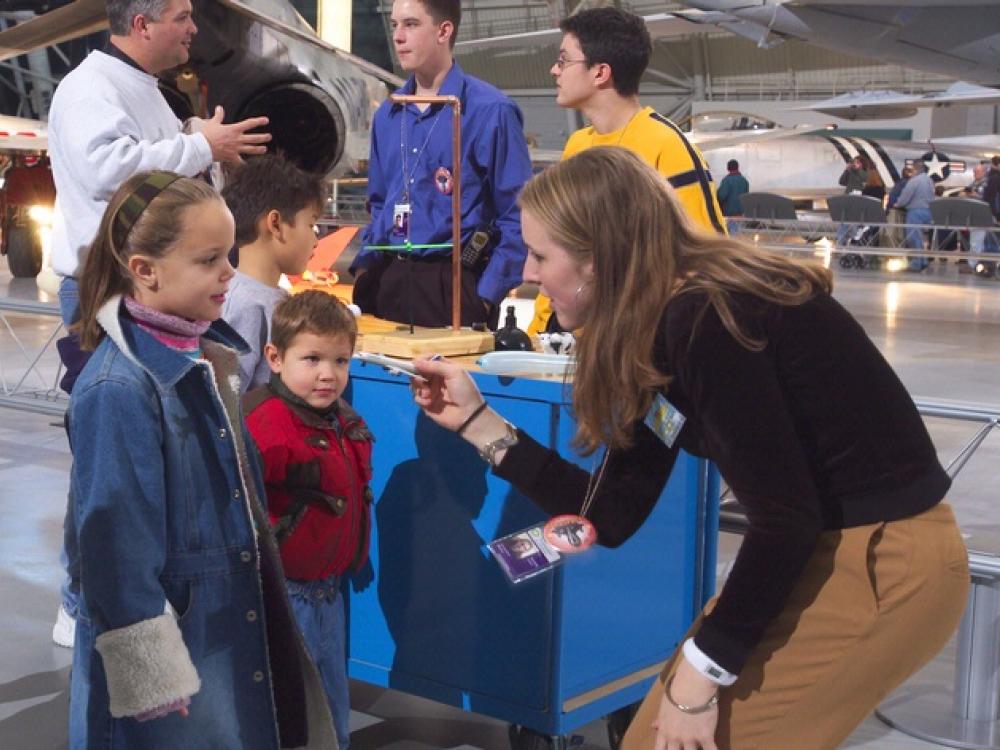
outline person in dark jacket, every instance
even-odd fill
[[[545,290],[562,322],[580,329],[573,392],[577,444],[585,454],[607,446],[594,477],[533,440],[488,407],[466,371],[454,363],[418,359],[416,367],[429,381],[414,383],[415,400],[431,420],[460,433],[504,477],[551,515],[574,514],[595,527],[600,545],[624,544],[649,515],[680,449],[712,459],[746,511],[750,527],[719,597],[710,601],[651,689],[620,746],[627,750],[767,748],[771,750],[835,749],[889,692],[925,663],[948,641],[964,609],[969,581],[967,552],[944,496],[951,483],[907,391],[860,326],[832,297],[829,270],[796,262],[731,238],[702,233],[688,223],[656,173],[623,149],[595,147],[535,176],[521,195],[523,235],[530,250],[524,276]]]
[[[850,194],[861,194],[866,184],[868,177],[868,170],[864,168],[864,163],[861,157],[857,156],[852,159],[842,174],[839,180],[839,184],[845,187],[845,193]]]
[[[1000,156],[993,156],[991,160],[991,167],[987,175],[985,186],[983,190],[983,199],[991,208],[995,219],[1000,220]]]
[[[740,201],[741,196],[750,190],[748,181],[740,172],[738,160],[733,159],[728,161],[727,166],[728,175],[721,182],[717,194],[724,216],[739,216],[743,214],[742,205]]]

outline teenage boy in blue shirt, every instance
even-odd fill
[[[462,101],[461,232],[464,253],[461,300],[463,326],[485,321],[495,327],[497,307],[511,289],[519,285],[526,254],[521,235],[517,195],[532,173],[520,109],[496,88],[467,74],[454,62],[452,50],[462,14],[458,0],[394,0],[391,17],[393,43],[401,65],[411,76],[397,94],[457,96]],[[363,248],[350,268],[355,277],[354,299],[364,310],[390,320],[427,326],[445,326],[451,323],[451,265],[453,165],[452,160],[452,113],[450,105],[399,105],[386,100],[375,114],[372,132],[368,190],[372,220],[362,235]]]

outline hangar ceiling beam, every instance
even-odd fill
[[[670,84],[674,87],[686,92],[690,92],[692,87],[690,78],[685,79],[681,79],[663,72],[659,70],[648,67],[644,74],[661,81]]]

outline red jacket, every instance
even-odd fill
[[[248,393],[244,400],[247,426],[262,456],[270,522],[279,544],[286,577],[297,580],[319,580],[360,568],[367,561],[370,531],[370,510],[372,495],[368,485],[371,475],[371,454],[373,438],[362,419],[343,401],[338,401],[338,412],[328,420],[302,406],[285,401],[266,385]]]

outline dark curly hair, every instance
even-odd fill
[[[644,21],[640,16],[613,7],[602,7],[582,11],[564,19],[559,25],[563,33],[573,34],[578,40],[588,66],[603,63],[611,67],[614,89],[622,96],[633,96],[638,93],[640,80],[648,65],[652,51],[652,42]]]

